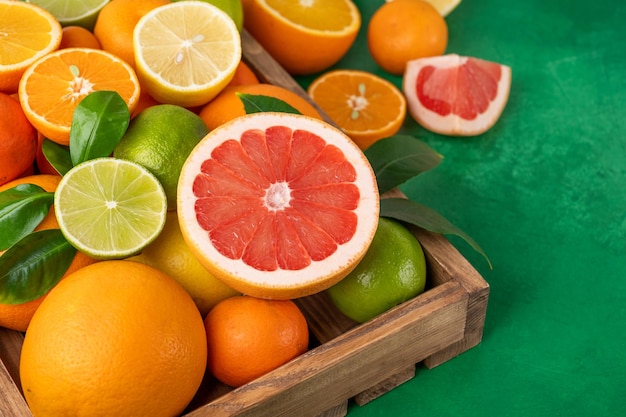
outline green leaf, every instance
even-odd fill
[[[116,146],[126,131],[130,121],[130,115],[129,110],[125,102],[116,91],[95,91],[86,96],[75,109],[70,130],[70,153],[72,164],[76,165],[82,162],[96,158],[110,156]]]
[[[61,278],[66,272],[76,253],[76,249],[68,243],[59,229],[49,229],[29,234],[6,251],[0,258],[0,303],[9,304],[18,304],[33,300],[47,293]]]
[[[484,251],[472,238],[434,210],[416,202],[403,198],[382,198],[380,204],[380,216],[394,218],[415,225],[432,232],[443,234],[450,234],[458,236],[465,240],[472,248],[483,256],[491,268],[491,263]]]
[[[255,95],[240,93],[236,93],[237,95],[243,103],[246,114],[258,113],[259,112],[280,112],[298,114],[302,113],[284,101],[274,97],[259,95]]]
[[[54,193],[48,192],[36,185],[32,184],[21,184],[0,193],[0,250],[5,250],[33,231],[48,213],[53,202]]]
[[[380,193],[382,194],[400,185],[414,177],[437,166],[442,161],[443,157],[423,142],[415,137],[404,135],[396,135],[376,142],[364,151],[375,173]]]
[[[69,147],[61,145],[46,138],[42,143],[42,151],[46,159],[59,174],[63,175],[69,171],[73,166],[70,154]]]

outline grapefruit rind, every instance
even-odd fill
[[[410,114],[418,124],[432,132],[452,136],[477,136],[489,130],[499,119],[506,105],[509,96],[511,81],[511,68],[505,65],[500,64],[501,74],[497,87],[497,95],[490,103],[485,112],[481,113],[475,118],[471,120],[465,119],[453,113],[443,116],[427,108],[420,102],[416,92],[416,83],[421,70],[428,66],[433,66],[438,69],[462,66],[469,58],[453,54],[417,59],[408,63],[403,78],[402,86]]]
[[[306,296],[325,290],[345,277],[361,260],[369,247],[376,231],[379,213],[379,195],[375,175],[364,154],[343,132],[327,123],[307,116],[283,113],[264,112],[243,116],[226,123],[207,134],[194,149],[183,166],[179,180],[177,208],[181,230],[185,240],[196,257],[211,273],[231,287],[245,294],[265,299],[291,299]],[[225,141],[241,137],[243,133],[252,129],[264,130],[274,126],[286,126],[294,130],[307,130],[325,139],[328,144],[332,144],[340,148],[357,173],[355,183],[358,187],[360,195],[358,205],[355,210],[358,220],[355,232],[349,241],[338,246],[336,251],[322,261],[312,261],[308,267],[298,270],[279,269],[272,271],[258,270],[239,259],[231,259],[220,253],[212,244],[207,232],[201,228],[196,219],[195,198],[192,188],[195,178],[200,172],[201,165],[210,158],[212,151]]]

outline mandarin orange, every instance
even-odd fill
[[[208,353],[207,368],[220,381],[230,386],[237,387],[247,383],[271,371],[303,353],[307,350],[309,337],[306,319],[294,302],[290,300],[265,300],[247,296],[236,296],[220,301],[209,313],[204,320],[207,339]]]
[[[151,10],[162,5],[169,4],[170,0],[116,0],[108,3],[103,7],[98,16],[94,29],[94,34],[103,49],[114,54],[126,62],[134,68],[135,64],[133,41],[133,35],[134,29],[139,19]]]
[[[95,49],[101,49],[100,43],[93,33],[87,29],[81,26],[65,26],[62,31],[62,39],[58,49],[62,49],[74,47],[83,47]]]
[[[446,21],[433,5],[421,0],[395,0],[384,4],[371,16],[367,32],[367,42],[370,53],[375,62],[386,71],[395,75],[403,74],[407,62],[418,58],[441,55],[445,52],[448,40],[448,30]]]
[[[283,87],[265,83],[257,83],[259,84],[242,85],[227,87],[216,97],[202,108],[199,114],[209,129],[209,131],[239,116],[245,115],[246,113],[243,103],[237,94],[242,94],[259,95],[273,97],[282,100],[303,114],[314,118],[323,119],[319,112],[309,101],[297,94]]]

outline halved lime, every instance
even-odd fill
[[[100,11],[110,0],[27,0],[27,2],[37,5],[47,10],[54,15],[63,26],[76,25],[84,27],[92,31],[97,17]]]
[[[138,253],[159,235],[165,224],[167,209],[167,202],[164,190],[158,179],[145,168],[133,162],[112,158],[98,158],[76,165],[64,175],[55,192],[54,207],[60,229],[70,244],[88,255],[98,259],[118,259],[127,257]]]

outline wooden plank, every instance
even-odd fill
[[[402,372],[412,365],[437,352],[462,338],[464,333],[467,301],[467,294],[456,282],[449,282],[427,292],[358,327],[351,330],[308,352],[270,373],[217,399],[212,402],[189,413],[186,417],[253,416],[316,416],[394,375]]]
[[[13,417],[33,417],[22,395],[19,377],[19,359],[23,338],[22,333],[0,327],[0,416]]]

